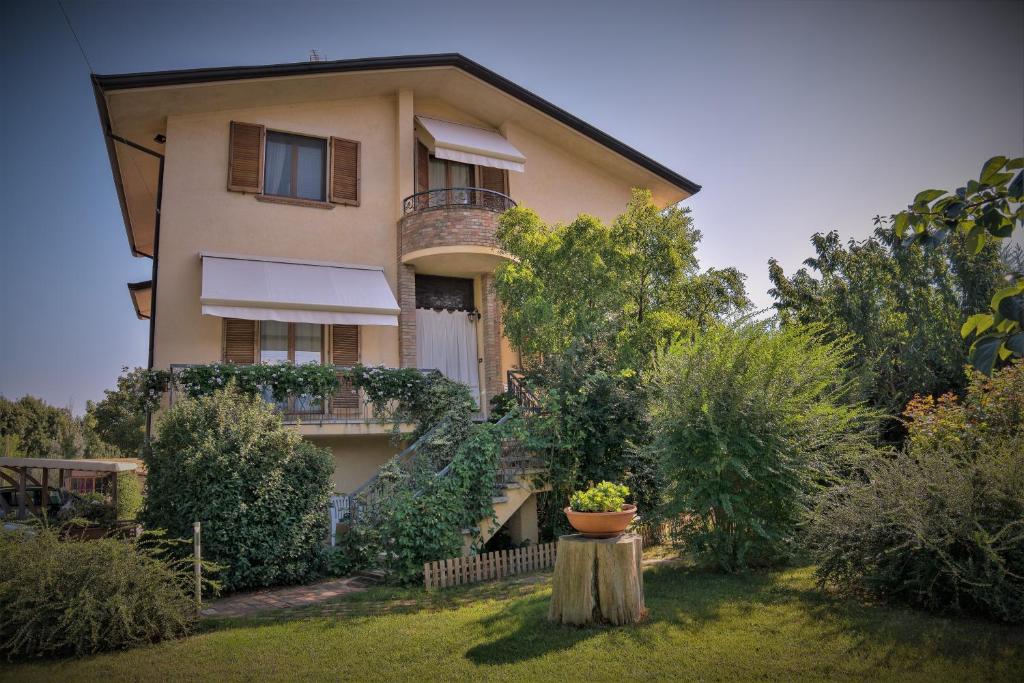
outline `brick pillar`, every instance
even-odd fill
[[[399,262],[398,270],[399,276],[399,304],[401,311],[399,315],[399,339],[400,367],[416,367],[416,331],[415,308],[416,301],[415,286],[415,272],[412,266],[405,265]]]
[[[494,274],[485,274],[481,276],[482,300],[481,322],[483,326],[483,333],[484,345],[483,354],[484,362],[485,404],[489,406],[490,400],[504,390],[501,369],[501,316],[495,283]]]

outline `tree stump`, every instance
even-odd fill
[[[579,626],[602,623],[617,625],[637,623],[646,616],[642,570],[642,541],[638,534],[625,534],[611,539],[592,539],[577,534],[559,537],[550,608],[548,617],[550,621]]]

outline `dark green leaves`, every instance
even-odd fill
[[[988,335],[976,341],[971,350],[971,364],[978,370],[983,373],[990,374],[994,366],[997,355],[1002,342],[1001,336],[995,335]]]

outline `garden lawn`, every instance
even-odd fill
[[[201,633],[181,641],[85,659],[33,664],[0,664],[0,679],[13,681],[218,680],[440,680],[582,680],[691,679],[711,680],[782,679],[1019,680],[1024,667],[1024,630],[981,621],[934,616],[911,610],[830,599],[815,588],[811,568],[736,576],[707,574],[682,566],[656,566],[645,571],[649,620],[636,628],[578,629],[549,625],[545,620],[550,591],[547,574],[426,594],[421,591],[381,588],[321,605],[243,620],[204,622]]]

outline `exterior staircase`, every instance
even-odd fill
[[[463,554],[472,554],[474,548],[490,540],[500,528],[510,522],[518,522],[516,533],[512,533],[513,540],[531,540],[537,542],[536,494],[551,489],[537,481],[544,468],[542,461],[527,451],[517,439],[507,439],[503,443],[492,499],[494,510],[493,518],[482,519],[476,526],[463,530]],[[379,472],[349,495],[344,502],[337,506],[339,520],[353,522],[362,512],[366,505],[379,499],[382,494]],[[522,412],[535,414],[539,409],[539,404],[523,383],[520,374],[508,372],[508,393],[514,397]],[[432,435],[428,431],[394,458],[399,468],[408,469],[415,467],[415,458],[421,444]],[[436,476],[445,477],[449,467],[444,467]],[[499,424],[512,417],[507,415],[499,420]]]
[[[470,554],[473,545],[485,543],[518,512],[527,504],[533,507],[525,513],[532,515],[533,536],[532,541],[536,544],[536,498],[530,499],[538,493],[550,490],[549,486],[540,484],[536,479],[543,471],[543,463],[526,451],[518,440],[510,439],[502,442],[502,452],[492,500],[494,508],[494,517],[481,520],[475,527],[463,530],[464,542],[464,554]],[[528,527],[532,520],[523,520]]]

